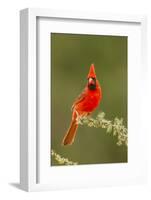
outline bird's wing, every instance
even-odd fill
[[[85,88],[82,92],[75,100],[71,108],[71,110],[73,110],[75,106],[84,100],[86,96],[86,89],[88,88]]]

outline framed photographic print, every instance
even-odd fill
[[[70,188],[91,187],[145,183],[147,175],[146,168],[146,133],[142,131],[144,127],[141,118],[143,97],[139,91],[145,86],[146,56],[146,16],[103,15],[98,13],[89,13],[59,12],[46,9],[25,9],[20,12],[20,42],[21,46],[20,61],[21,66],[20,71],[20,135],[20,181],[22,189],[30,191]]]

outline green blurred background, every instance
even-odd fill
[[[87,82],[87,75],[91,64],[94,63],[97,76],[102,89],[103,97],[100,105],[92,115],[94,117],[101,111],[105,112],[107,119],[112,120],[116,117],[124,119],[124,125],[127,126],[127,37],[123,36],[111,36],[89,35],[73,34],[51,33],[50,39],[51,41],[51,98],[51,117],[52,115],[51,124],[51,148],[64,157],[66,157],[71,160],[80,164],[114,163],[127,162],[127,149],[124,145],[120,146],[116,145],[117,139],[110,134],[106,133],[106,130],[99,128],[92,128],[85,126],[79,126],[75,140],[72,146],[62,146],[61,143],[64,136],[69,126],[71,118],[71,107],[74,100],[83,90]],[[52,157],[51,161],[51,165],[59,165]]]

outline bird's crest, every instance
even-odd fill
[[[92,77],[90,78],[96,78],[95,69],[94,64],[91,64],[88,76],[86,77],[88,78]]]

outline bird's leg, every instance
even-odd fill
[[[91,114],[92,113],[83,112],[85,113],[79,114],[78,112],[77,121],[77,122],[81,121],[83,118]]]
[[[76,120],[77,125],[81,117],[77,111],[75,110],[77,116],[76,119]]]
[[[85,115],[86,117],[86,113],[81,114],[81,112],[79,115],[78,111],[75,110],[77,116],[76,117],[76,122],[78,125],[80,121]]]
[[[83,112],[82,114],[80,113],[79,115],[79,113],[76,109],[74,110],[76,114],[76,123],[79,124],[79,121],[83,118],[91,114],[92,113]]]

